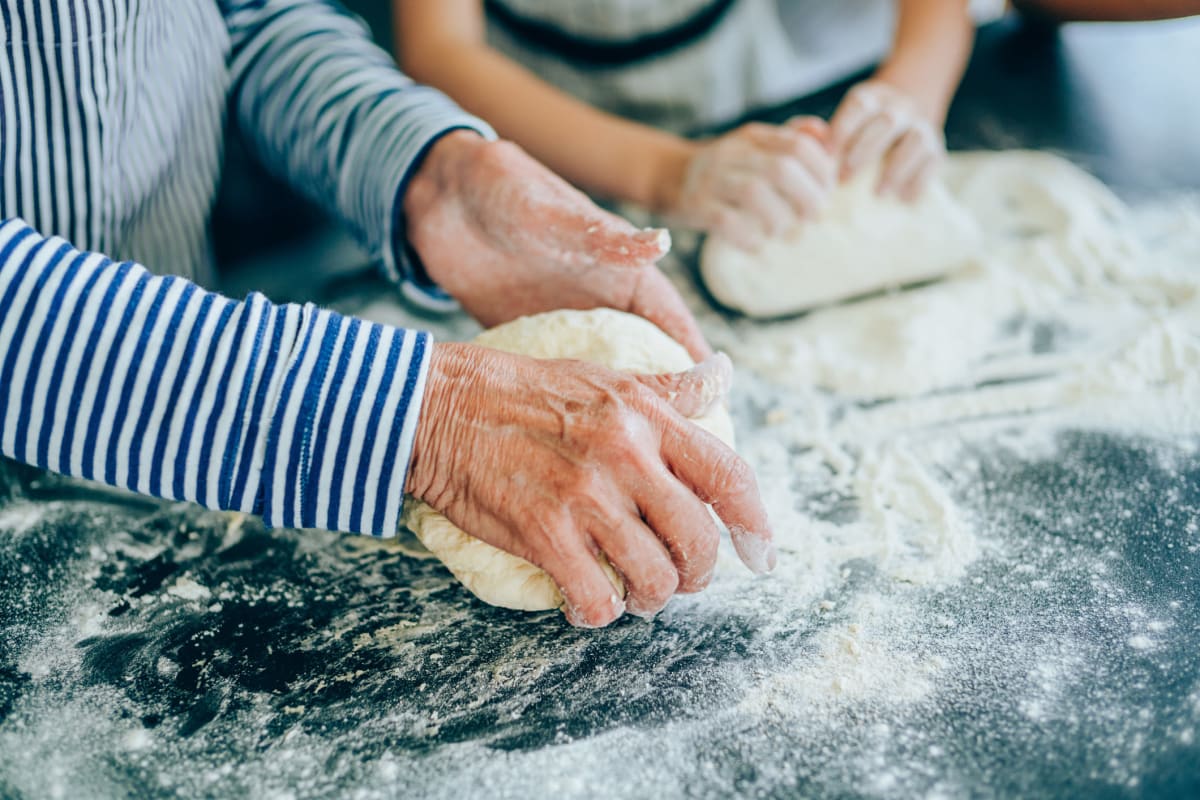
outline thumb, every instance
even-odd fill
[[[689,308],[666,276],[656,267],[651,266],[643,270],[633,296],[624,310],[643,317],[654,324],[686,348],[693,359],[701,361],[712,355],[712,351]]]
[[[719,352],[712,355],[689,370],[677,373],[637,376],[637,380],[651,389],[681,415],[690,419],[702,416],[728,395],[732,383],[733,367],[729,357]]]

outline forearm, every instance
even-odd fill
[[[61,239],[42,237],[19,219],[0,223],[0,453],[35,466],[148,494],[263,515],[269,524],[394,535],[430,350],[428,336],[346,318],[311,306],[276,306],[258,294],[238,302],[202,290],[182,278],[154,276],[135,263],[114,263],[100,255],[77,251]]]
[[[409,178],[430,145],[449,130],[466,127],[491,137],[491,129],[432,88],[417,85],[397,70],[389,55],[374,45],[359,22],[321,0],[222,0],[221,5],[232,42],[233,104],[240,125],[266,165],[347,224],[371,255],[380,259],[392,278],[408,277],[398,262],[396,226],[405,222],[397,213]]]
[[[878,70],[876,78],[894,86],[912,98],[931,121],[941,124],[966,67],[974,37],[974,27],[965,0],[898,0],[899,10],[897,28],[891,53]]]
[[[590,193],[635,203],[658,212],[672,206],[695,146],[681,137],[605,113],[562,92],[481,42],[410,41],[403,50],[403,68],[416,79],[441,88],[469,111],[489,121],[504,138],[511,139],[564,178]]]

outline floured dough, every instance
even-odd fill
[[[702,279],[714,298],[724,305],[753,317],[781,316],[888,288],[936,278],[970,261],[979,251],[981,236],[976,222],[939,182],[934,182],[915,205],[876,195],[879,172],[878,165],[835,190],[821,219],[799,225],[785,236],[764,241],[757,254],[743,251],[716,235],[707,238],[700,260]]]
[[[694,363],[685,349],[655,326],[639,317],[608,309],[586,311],[562,310],[519,319],[481,333],[474,342],[504,351],[548,359],[574,359],[592,362],[617,370],[639,374],[687,371]],[[556,585],[542,569],[467,534],[425,503],[408,498],[403,522],[473,594],[490,604],[520,610],[536,611],[559,608],[564,603]],[[718,404],[707,414],[694,422],[733,446],[733,423],[723,404]],[[607,563],[601,563],[622,595],[622,582]]]

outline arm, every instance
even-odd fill
[[[267,163],[348,223],[412,301],[442,309],[448,302],[444,288],[473,315],[494,324],[516,315],[572,305],[582,307],[610,306],[642,314],[702,356],[708,349],[690,312],[653,264],[666,250],[659,232],[646,235],[575,195],[563,201],[562,182],[505,143],[490,141],[492,130],[431,88],[418,86],[396,70],[389,57],[368,41],[362,25],[321,0],[220,0],[232,41],[233,100],[239,121]],[[447,179],[443,193],[409,191],[420,171],[431,171]],[[523,280],[528,291],[517,298],[502,291]],[[555,215],[563,225],[546,226],[545,214]],[[429,203],[415,202],[416,195],[435,199]],[[432,212],[415,219],[413,209]],[[408,254],[420,256],[420,268]]]
[[[945,148],[941,132],[950,103],[965,70],[974,38],[974,27],[966,0],[899,0],[899,13],[892,52],[871,79],[850,90],[832,119],[832,141],[842,160],[841,178],[846,179],[871,162],[881,158],[885,159],[879,187],[882,192],[892,191],[907,199],[914,199],[930,180]]]
[[[876,73],[873,79],[889,84],[913,99],[919,109],[932,122],[940,127],[944,122],[948,108],[965,70],[974,38],[974,25],[969,14],[968,3],[963,0],[899,0],[899,13],[892,51]]]
[[[749,467],[724,445],[682,417],[717,402],[729,385],[729,362],[716,358],[689,374],[632,378],[574,362],[540,362],[469,345],[433,346],[428,335],[348,318],[311,306],[275,306],[258,294],[236,303],[179,278],[154,276],[139,265],[76,250],[60,238],[43,238],[19,218],[0,222],[0,454],[32,465],[152,495],[259,514],[271,525],[395,535],[406,487],[480,536],[551,571],[568,601],[568,617],[577,624],[605,625],[626,609],[595,562],[595,537],[629,581],[629,607],[644,614],[656,612],[676,590],[697,591],[711,576],[719,536],[703,504],[709,501],[730,527],[740,555],[757,572],[774,565],[769,526]],[[600,531],[594,526],[601,513],[619,522]]]
[[[20,219],[0,223],[0,453],[43,468],[152,495],[259,514],[272,525],[395,535],[431,350],[429,335],[350,319],[312,306],[276,306],[255,293],[240,303],[203,290],[180,278],[153,276],[140,265],[78,251],[61,239],[41,237]]]
[[[431,145],[450,130],[468,128],[492,139],[491,129],[431,88],[419,86],[397,71],[386,53],[372,44],[360,22],[321,0],[219,0],[232,41],[233,104],[239,124],[266,164],[347,224],[372,255],[381,260],[388,274],[411,290],[419,286],[418,275],[404,257],[406,234],[402,203],[408,181]],[[430,296],[417,288],[417,299]]]
[[[632,202],[665,215],[681,226],[719,232],[750,248],[763,236],[781,232],[798,218],[816,216],[833,182],[833,162],[823,143],[824,127],[811,120],[790,126],[749,125],[710,141],[695,142],[600,111],[559,91],[485,44],[484,13],[480,0],[394,0],[397,48],[405,69],[419,79],[441,87],[469,109],[492,121],[500,130],[568,180],[590,192]]]
[[[656,211],[667,211],[675,205],[683,177],[697,146],[678,136],[608,114],[567,95],[486,44],[484,26],[485,16],[481,0],[393,0],[396,48],[403,69],[416,79],[442,88],[466,108],[493,123],[502,136],[518,142],[551,169],[588,192],[635,203]]]

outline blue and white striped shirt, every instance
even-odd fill
[[[257,293],[238,303],[197,287],[212,274],[206,226],[218,179],[225,108],[231,108],[266,163],[346,222],[398,282],[411,284],[403,257],[401,201],[408,176],[427,147],[449,129],[468,127],[490,137],[492,131],[435,91],[410,83],[373,44],[358,21],[319,0],[0,0],[0,322],[0,454],[41,467],[159,496],[263,514],[268,524],[394,535],[431,351],[429,335],[351,319],[311,306],[276,306]]]

